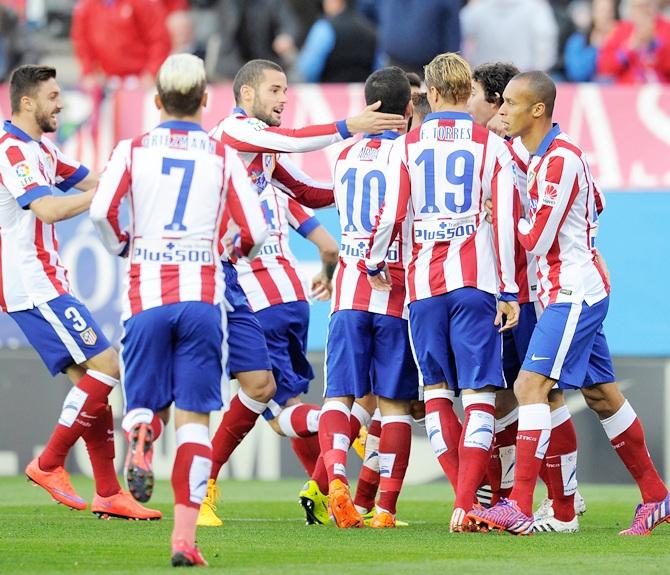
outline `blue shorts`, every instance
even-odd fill
[[[326,357],[325,397],[353,396],[360,398],[371,392],[378,396],[399,400],[409,400],[418,398],[418,373],[413,358],[410,344],[407,320],[400,318],[366,311],[348,310],[340,310],[331,316],[328,331]]]
[[[227,312],[228,326],[228,344],[229,348],[228,365],[228,372],[231,376],[240,372],[255,371],[268,371],[272,369],[269,357],[263,329],[250,307],[246,296],[237,279],[237,272],[232,264],[224,261],[223,265],[226,286],[225,297],[228,302],[233,308],[233,312]]]
[[[76,364],[81,364],[109,348],[110,344],[100,328],[84,305],[71,295],[65,294],[31,309],[8,313],[11,318],[16,322],[30,344],[39,354],[52,375],[63,372],[67,367]]]
[[[517,326],[510,330],[503,332],[503,368],[507,387],[511,388],[517,378],[523,362],[538,318],[541,313],[540,302],[529,302],[520,304],[520,311],[519,322]]]
[[[411,337],[415,355],[423,380],[423,386],[446,382],[451,390],[480,389],[486,386],[505,387],[502,365],[502,337],[494,323],[497,305],[495,296],[472,287],[465,287],[443,294],[409,303]]]
[[[527,371],[539,373],[557,381],[559,389],[578,389],[601,383],[615,382],[614,368],[602,325],[607,313],[610,297],[606,298],[590,306],[586,302],[578,303],[558,303],[547,306],[537,323],[522,368]]]
[[[221,306],[193,301],[170,304],[146,310],[134,315],[124,323],[124,333],[121,343],[121,369],[126,411],[137,408],[148,408],[154,411],[159,411],[174,403],[177,408],[200,413],[207,413],[221,409],[223,404],[222,385],[228,384],[222,370],[227,357],[226,342],[226,317]]]
[[[314,377],[314,373],[306,355],[309,318],[309,305],[305,300],[275,305],[258,311],[255,315],[263,329],[275,380],[277,388],[269,409],[264,412],[264,416],[268,421],[277,416],[281,408],[285,406],[288,399],[298,396],[308,391],[309,383]]]

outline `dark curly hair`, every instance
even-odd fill
[[[503,103],[502,96],[505,88],[511,79],[520,72],[513,64],[499,62],[482,64],[476,67],[473,72],[473,80],[477,81],[483,88],[487,102],[495,104],[500,107]]]

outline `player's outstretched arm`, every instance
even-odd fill
[[[120,229],[119,211],[122,200],[129,193],[131,179],[130,168],[131,140],[123,140],[116,146],[108,163],[100,178],[90,210],[90,216],[103,244],[109,252],[115,255],[125,255],[128,247],[128,233]]]
[[[273,173],[272,183],[290,196],[295,198],[304,206],[311,208],[320,208],[334,205],[334,199],[333,184],[318,182],[314,180],[294,164],[291,160],[284,155],[280,155],[277,159],[277,163]]]
[[[62,197],[57,197],[50,195],[46,195],[36,199],[30,203],[30,208],[40,220],[47,224],[51,224],[72,218],[84,212],[89,209],[95,191],[91,189],[83,193]]]
[[[312,278],[310,289],[312,298],[318,301],[326,301],[330,299],[332,292],[332,280],[338,260],[339,254],[338,244],[331,234],[321,225],[320,224],[307,235],[307,239],[313,243],[318,247],[322,264],[322,268],[319,273]]]

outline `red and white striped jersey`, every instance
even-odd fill
[[[0,310],[10,312],[29,309],[70,292],[70,287],[65,269],[60,261],[55,227],[40,220],[30,208],[30,202],[51,194],[54,186],[65,192],[86,177],[88,169],[76,162],[65,157],[50,140],[43,138],[37,141],[7,120],[0,131]]]
[[[510,153],[502,138],[474,123],[470,115],[462,112],[438,112],[429,114],[420,128],[396,140],[390,156],[385,201],[378,223],[371,236],[369,257],[366,264],[369,271],[380,270],[403,221],[409,219],[412,232],[412,254],[407,270],[407,286],[410,302],[442,294],[468,285],[493,294],[500,291],[506,299],[515,299],[518,291],[515,278],[513,227],[499,227],[499,236],[494,236],[492,225],[485,220],[484,202],[490,198],[498,218],[513,218],[514,185]]]
[[[307,300],[307,290],[303,280],[297,270],[297,262],[289,247],[289,226],[305,237],[320,225],[313,212],[271,185],[266,185],[260,195],[261,206],[269,229],[269,235],[257,256],[251,260],[239,259],[235,264],[238,274],[238,280],[248,299],[251,308],[255,312],[270,306],[297,301]]]
[[[513,158],[512,166],[515,183],[515,219],[502,221],[495,219],[495,225],[515,226],[519,218],[526,217],[529,211],[529,199],[527,193],[527,174],[530,155],[520,138],[506,141]],[[538,288],[537,265],[535,256],[524,249],[516,236],[513,247],[516,266],[516,279],[519,290],[518,300],[520,304],[538,301]]]
[[[375,219],[384,202],[387,184],[386,172],[393,143],[398,135],[388,131],[378,136],[366,137],[342,151],[335,165],[335,201],[339,214],[341,233],[340,256],[335,276],[331,314],[346,309],[371,312],[398,317],[408,317],[406,305],[405,266],[408,262],[411,247],[407,239],[407,229],[405,225],[391,246],[385,258],[392,278],[392,288],[390,292],[374,291],[368,282],[365,259]]]
[[[104,243],[110,252],[117,254],[128,253],[128,270],[122,310],[122,320],[150,308],[183,301],[202,301],[215,304],[223,300],[225,285],[220,261],[223,248],[221,240],[224,232],[223,213],[226,204],[239,230],[242,251],[253,256],[267,236],[267,228],[257,196],[235,151],[211,138],[199,125],[180,121],[169,121],[134,139],[121,141],[115,149],[103,173],[90,210],[91,217]],[[128,231],[121,231],[119,223],[119,207],[126,194],[129,200],[130,222]]]
[[[275,127],[270,127],[259,119],[247,116],[243,109],[235,108],[234,113],[220,122],[209,134],[217,140],[238,150],[250,176],[261,193],[267,184],[271,183],[298,200],[301,204],[313,208],[329,206],[333,204],[332,184],[316,182],[296,166],[284,155],[278,152],[307,152],[323,148],[351,136],[344,121],[294,130]]]
[[[598,209],[603,207],[603,200],[596,187],[583,151],[572,142],[566,134],[562,133],[558,124],[554,125],[530,160],[527,179],[529,203],[528,216],[518,222],[518,237],[523,247],[537,257],[539,285],[539,299],[544,307],[552,303],[569,302],[593,304],[607,296],[609,288],[605,275],[597,262],[594,239]]]

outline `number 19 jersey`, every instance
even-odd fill
[[[495,226],[501,232],[494,235],[494,228],[485,218],[484,201],[492,199],[494,217],[514,221],[514,184],[510,152],[501,138],[476,124],[467,113],[447,111],[428,114],[421,127],[396,140],[389,161],[385,201],[378,224],[371,237],[369,258],[366,264],[371,271],[381,267],[403,221],[408,220],[411,226],[411,258],[407,268],[407,286],[410,302],[443,294],[464,287],[473,287],[492,294],[501,293],[514,294],[518,292],[515,276],[514,226]]]
[[[339,262],[335,274],[332,313],[345,309],[349,309],[407,318],[405,279],[405,262],[408,258],[408,248],[405,241],[407,233],[401,233],[388,249],[386,256],[393,287],[389,293],[373,290],[367,280],[367,271],[364,263],[370,238],[376,218],[384,202],[386,190],[386,173],[390,153],[397,135],[389,131],[383,134],[364,138],[341,152],[336,163],[334,187],[335,201],[339,214],[341,233]]]

